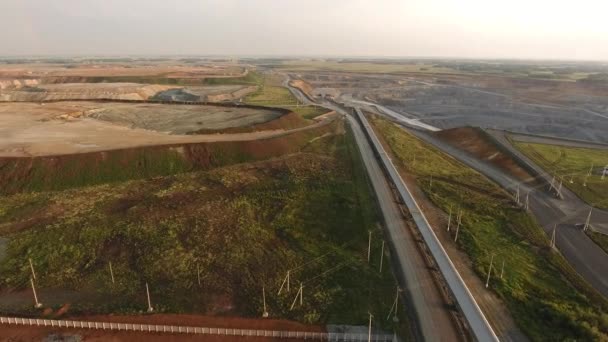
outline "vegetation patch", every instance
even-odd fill
[[[286,88],[281,85],[281,81],[271,76],[269,76],[262,79],[259,84],[259,88],[255,93],[251,94],[245,98],[245,103],[253,105],[288,108],[302,117],[306,119],[312,119],[329,111],[322,107],[300,104],[294,95]]]
[[[40,301],[54,308],[66,303],[60,297],[71,301],[70,313],[138,313],[146,309],[145,284],[149,283],[152,301],[157,312],[196,313],[260,317],[263,308],[262,293],[264,288],[270,316],[312,323],[367,324],[368,311],[379,318],[374,322],[390,331],[401,328],[398,324],[385,319],[394,299],[396,283],[391,271],[389,257],[384,260],[384,269],[379,273],[381,238],[373,242],[371,264],[366,261],[368,230],[374,229],[378,220],[376,207],[352,134],[327,134],[311,141],[297,153],[274,159],[207,170],[50,192],[22,193],[0,198],[0,236],[8,238],[6,256],[0,263],[0,306],[2,313],[37,314],[32,307],[31,298],[22,294],[14,298],[8,290],[29,293],[30,272],[28,258],[32,259],[36,272]],[[19,225],[34,216],[46,219],[43,224]],[[290,269],[290,287],[278,292]],[[303,288],[302,304],[295,298],[301,284]],[[111,261],[115,282],[110,278]]]
[[[544,144],[520,142],[514,142],[514,146],[557,179],[562,181],[563,185],[567,187],[588,203],[599,208],[608,208],[608,175],[602,180],[602,174],[604,167],[608,167],[608,150],[598,149],[568,147],[564,146]]]
[[[416,183],[433,203],[445,212],[451,211],[453,220],[459,210],[463,210],[462,225],[459,231],[458,244],[470,257],[474,271],[485,281],[491,258],[494,254],[494,266],[491,287],[505,302],[518,325],[532,340],[540,341],[587,340],[604,340],[608,338],[608,318],[606,300],[594,291],[566,262],[564,258],[551,250],[546,235],[531,216],[515,206],[510,196],[497,185],[478,173],[416,138],[388,121],[373,117],[372,122],[381,133],[392,150],[398,167],[416,178]],[[503,279],[498,277],[503,260],[505,264]]]

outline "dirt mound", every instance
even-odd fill
[[[312,99],[312,93],[314,89],[311,84],[307,83],[306,81],[300,80],[293,80],[289,82],[291,86],[300,90],[307,96]]]
[[[462,127],[444,130],[434,133],[439,138],[461,149],[470,153],[480,159],[488,162],[505,171],[523,181],[528,181],[535,178],[517,163],[505,152],[500,149],[482,129],[471,127]]]

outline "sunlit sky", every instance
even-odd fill
[[[279,0],[0,0],[0,55],[213,55],[236,56],[352,56],[437,57],[608,60],[608,0],[602,0]]]

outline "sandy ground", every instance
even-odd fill
[[[157,94],[157,93],[176,88],[175,86],[138,84],[135,83],[67,83],[63,84],[54,84],[34,85],[33,88],[25,88],[7,89],[0,91],[0,101],[28,101],[37,102],[53,100],[74,100],[99,99],[145,100]]]
[[[32,156],[55,155],[99,151],[141,146],[218,141],[241,141],[259,139],[285,134],[286,131],[282,129],[248,133],[200,135],[186,135],[168,134],[157,131],[140,128],[133,128],[84,116],[85,111],[90,115],[96,108],[111,107],[115,104],[84,102],[62,102],[45,104],[21,103],[0,104],[0,156]],[[162,105],[155,104],[151,106],[172,106],[165,112],[188,117],[192,115],[191,111],[213,108],[207,111],[208,118],[216,127],[222,124],[249,124],[253,121],[243,113],[255,114],[259,120],[260,115],[252,113],[250,109],[196,106]],[[324,124],[326,121],[299,129],[305,129]],[[231,109],[232,113],[219,113],[218,110]],[[138,104],[133,106],[150,106],[150,104]],[[117,104],[119,108],[129,105]],[[205,117],[203,111],[200,117]]]

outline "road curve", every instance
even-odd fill
[[[469,326],[474,337],[479,341],[499,341],[497,336],[452,262],[436,236],[424,214],[413,197],[407,186],[401,177],[392,161],[387,154],[364,115],[358,108],[356,108],[357,116],[362,123],[365,131],[371,141],[374,148],[380,157],[381,162],[402,199],[408,208],[427,246],[431,252],[453,295]]]

